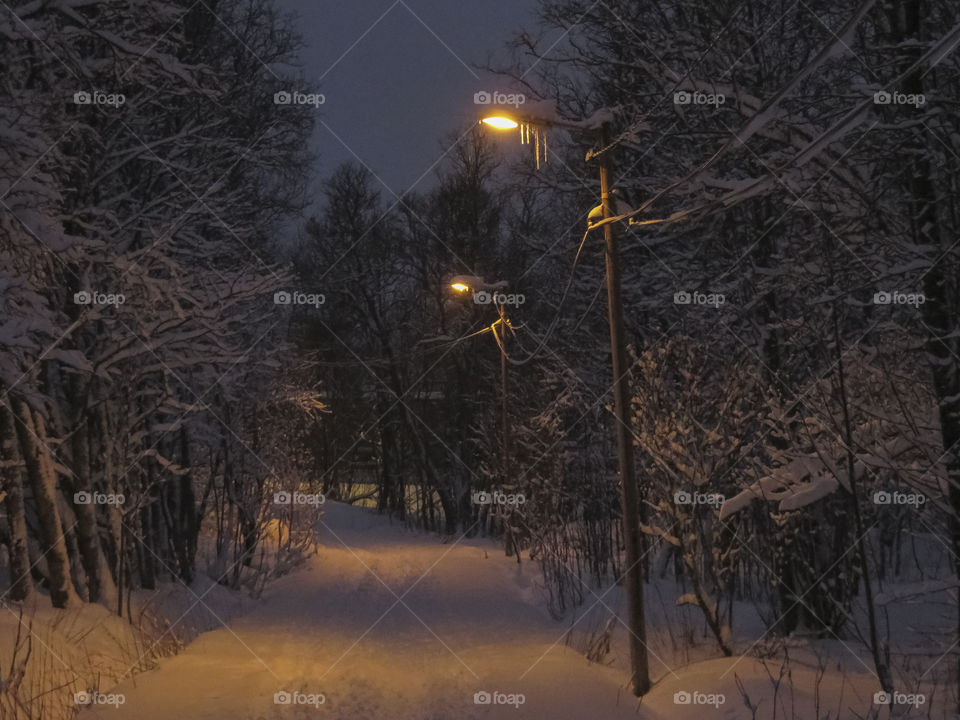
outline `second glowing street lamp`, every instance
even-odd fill
[[[470,294],[476,297],[477,292],[489,292],[497,307],[499,314],[499,320],[490,327],[499,345],[501,363],[500,372],[501,394],[502,470],[503,478],[502,482],[506,484],[510,482],[509,477],[510,468],[508,404],[507,369],[508,360],[506,346],[509,321],[506,317],[503,303],[496,301],[496,293],[505,289],[508,285],[504,282],[488,284],[480,278],[475,276],[460,275],[451,279],[450,288],[460,294]],[[500,328],[500,337],[496,336],[498,324]]]
[[[629,391],[624,337],[619,248],[610,217],[614,217],[610,187],[609,134],[607,122],[593,123],[589,120],[579,123],[565,122],[552,117],[549,112],[539,117],[535,112],[512,113],[499,109],[481,120],[486,126],[503,131],[519,129],[522,138],[529,138],[529,128],[559,127],[574,131],[594,131],[600,147],[594,157],[599,156],[603,228],[606,251],[606,280],[608,295],[608,312],[612,358],[615,428],[621,486],[622,519],[625,548],[625,569],[623,577],[626,593],[633,690],[636,696],[643,696],[650,688],[645,626],[641,561],[641,536],[639,516],[638,489],[634,470]],[[537,136],[538,165],[540,143]]]

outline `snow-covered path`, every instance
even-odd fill
[[[256,609],[225,627],[202,635],[178,656],[163,661],[158,669],[129,680],[113,691],[125,694],[125,705],[92,709],[80,716],[119,720],[250,720],[281,718],[436,720],[494,718],[606,719],[646,717],[625,689],[623,674],[590,663],[562,643],[565,625],[552,621],[532,589],[536,567],[529,563],[519,566],[489,542],[465,540],[454,546],[440,544],[435,536],[414,534],[360,509],[329,502],[320,531],[321,551],[306,567],[272,585]],[[474,694],[483,691],[525,695],[523,706],[474,704]],[[277,692],[299,693],[299,702],[322,693],[326,701],[320,706],[275,704]]]

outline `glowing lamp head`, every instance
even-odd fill
[[[482,119],[482,123],[499,130],[509,130],[519,127],[519,123],[510,117],[503,115],[497,115],[488,117]]]
[[[459,293],[463,293],[468,292],[472,289],[470,286],[461,282],[453,282],[450,286],[453,290]]]

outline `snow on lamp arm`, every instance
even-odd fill
[[[496,291],[505,290],[508,286],[507,281],[498,281],[490,283],[486,282],[483,278],[473,275],[458,275],[451,278],[448,286],[458,293],[484,291]]]
[[[522,111],[500,108],[481,118],[480,123],[497,130],[503,131],[520,129],[521,144],[534,144],[536,164],[538,170],[541,162],[541,147],[542,149],[542,162],[547,162],[547,129],[560,128],[576,131],[598,131],[604,124],[612,119],[612,114],[606,107],[581,121],[573,121],[563,118],[557,113],[555,105],[549,101],[538,101],[524,106]]]

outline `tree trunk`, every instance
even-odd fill
[[[74,503],[73,508],[77,520],[76,527],[80,558],[87,577],[88,602],[98,602],[101,598],[102,586],[100,548],[95,504],[91,503]],[[93,488],[90,477],[89,446],[88,426],[82,418],[71,437],[73,479],[68,490],[68,497],[77,492],[91,492]]]
[[[31,570],[21,472],[19,468],[10,468],[4,473],[0,487],[5,493],[4,499],[10,533],[9,542],[10,585],[7,595],[16,602],[27,599],[33,594],[33,584],[30,576]],[[5,459],[14,460],[20,457],[11,434],[11,419],[8,408],[0,403],[0,454]]]
[[[78,599],[70,575],[70,564],[60,518],[56,504],[57,478],[47,445],[45,424],[42,415],[34,412],[23,400],[12,398],[16,429],[22,455],[24,459],[38,517],[41,548],[46,560],[51,600],[55,608],[65,608]]]
[[[175,535],[175,550],[177,555],[181,580],[188,585],[193,582],[195,571],[195,561],[199,528],[202,521],[202,510],[197,510],[192,474],[188,473],[179,478],[178,486],[179,496],[179,520],[178,529]],[[189,437],[185,427],[180,428],[180,466],[186,468],[191,467],[189,448]]]
[[[153,533],[155,522],[153,517],[157,510],[157,498],[155,493],[152,489],[149,494],[150,499],[140,510],[138,514],[139,528],[139,541],[137,545],[138,568],[141,587],[150,590],[156,589],[156,574],[155,563],[157,547]]]

